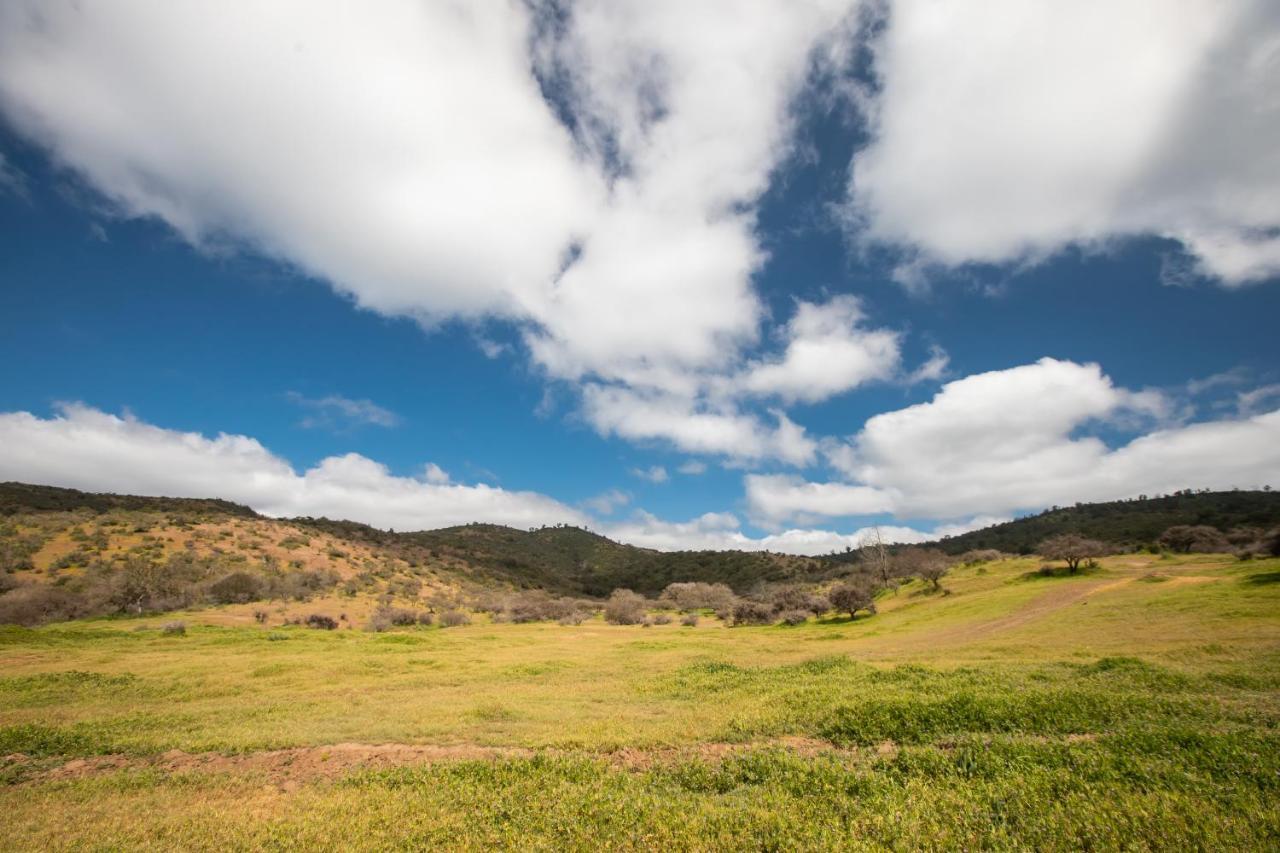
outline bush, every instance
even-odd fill
[[[764,603],[752,601],[743,601],[735,605],[732,612],[732,621],[735,626],[746,625],[759,625],[772,623],[774,619],[774,612],[772,607]]]
[[[647,599],[629,589],[616,589],[605,604],[604,615],[607,622],[618,625],[629,625],[640,624],[644,621],[648,603]]]
[[[791,610],[783,612],[780,616],[781,622],[786,625],[794,626],[806,623],[810,615],[809,611],[801,610]]]
[[[770,597],[770,601],[775,615],[787,612],[803,611],[815,615],[820,615],[830,609],[830,602],[825,598],[799,587],[784,587],[774,591]]]
[[[690,611],[700,609],[718,610],[732,606],[736,598],[732,590],[724,584],[713,584],[701,582],[680,582],[670,584],[664,589],[660,597],[662,603],[682,611]]]
[[[671,616],[665,613],[657,613],[652,618],[652,623],[656,625],[663,625],[670,624],[672,620]]]
[[[92,604],[60,587],[33,583],[20,586],[0,596],[0,624],[12,624],[31,626],[53,621],[63,621],[88,615],[96,609]]]
[[[1230,550],[1228,539],[1216,528],[1208,525],[1176,525],[1165,530],[1158,541],[1162,546],[1179,553],[1221,553]]]
[[[419,623],[418,613],[411,609],[405,608],[383,607],[378,610],[383,613],[391,625],[401,627],[413,626]]]
[[[964,552],[954,560],[961,565],[974,565],[980,563],[995,561],[1003,559],[1003,553],[995,549],[977,549]]]
[[[338,622],[331,617],[323,614],[310,614],[304,623],[310,628],[322,630],[334,630],[338,628]]]
[[[852,619],[860,611],[866,611],[873,616],[876,612],[873,590],[869,582],[855,582],[843,583],[835,588],[828,595],[833,607],[839,611],[848,613]]]
[[[262,596],[263,582],[257,577],[241,570],[227,575],[209,586],[209,593],[214,602],[218,604],[240,604],[258,600]]]
[[[469,625],[471,621],[470,617],[464,612],[456,610],[448,610],[440,615],[439,622],[440,626],[445,628]]]
[[[260,610],[255,610],[253,614],[256,622],[259,624],[266,624],[269,618],[268,611]]]
[[[558,624],[565,626],[576,626],[581,624],[586,618],[586,614],[581,611],[575,611],[562,617],[557,620]]]
[[[505,600],[501,611],[505,619],[515,623],[523,623],[539,621],[557,621],[582,611],[584,617],[592,608],[590,604],[569,598],[555,598],[541,590],[532,590],[510,596]]]
[[[681,619],[681,625],[688,627],[694,627],[698,625],[699,621],[699,616],[695,613],[685,614]]]
[[[184,622],[180,621],[172,621],[164,624],[161,629],[163,635],[170,636],[185,636],[186,632],[186,626]]]

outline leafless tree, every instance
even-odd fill
[[[1100,541],[1087,538],[1075,533],[1065,533],[1053,536],[1041,543],[1038,550],[1042,556],[1048,559],[1065,561],[1071,574],[1076,572],[1082,560],[1104,556],[1108,550],[1106,544]]]

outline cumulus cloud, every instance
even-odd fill
[[[763,311],[750,279],[766,259],[755,230],[755,205],[792,144],[792,101],[809,76],[815,54],[841,34],[856,0],[753,0],[733,6],[681,2],[425,3],[397,0],[377,4],[284,2],[227,9],[215,2],[130,0],[106,5],[20,0],[0,6],[0,109],[16,128],[107,199],[121,216],[159,219],[197,246],[247,247],[322,279],[366,308],[422,320],[502,318],[519,325],[534,361],[553,377],[688,395],[699,384],[690,374],[732,371],[759,338]],[[778,370],[801,370],[806,386],[793,396],[776,370],[755,380],[765,393],[802,398],[830,392],[798,349]],[[845,377],[877,372],[874,364],[844,362],[888,356],[889,338],[871,336],[862,355],[848,348],[840,354]]]
[[[593,514],[600,516],[607,516],[612,514],[622,507],[630,503],[630,495],[617,489],[611,489],[582,501],[582,506]]]
[[[889,379],[898,369],[900,361],[899,334],[888,330],[861,328],[865,317],[860,300],[845,294],[822,304],[800,302],[785,329],[786,347],[780,357],[751,365],[738,382],[746,393],[777,396],[785,402],[816,402],[857,387],[869,381]]]
[[[829,461],[848,478],[842,482],[812,483],[780,476],[748,476],[746,486],[751,513],[776,524],[795,517],[831,517],[881,511],[908,518],[951,518],[1010,512],[1078,501],[1106,500],[1191,487],[1255,487],[1280,479],[1280,410],[1237,419],[1162,426],[1159,417],[1169,409],[1162,396],[1117,388],[1099,367],[1045,358],[1034,364],[970,376],[946,384],[931,401],[875,416],[848,442],[826,448]],[[1136,416],[1151,430],[1114,449],[1088,429],[1092,425],[1134,425]]]
[[[286,399],[308,412],[298,425],[307,428],[317,428],[341,430],[367,425],[386,427],[395,427],[401,424],[401,418],[395,413],[366,399],[350,399],[337,394],[318,398],[309,398],[297,392],[287,392]]]
[[[424,529],[483,521],[520,527],[559,523],[583,524],[588,519],[581,513],[543,495],[479,485],[452,485],[437,466],[427,465],[421,478],[395,476],[383,465],[355,453],[329,457],[301,473],[253,439],[245,436],[220,434],[214,438],[165,429],[128,417],[119,417],[80,405],[62,405],[55,417],[43,419],[26,412],[0,413],[0,478],[89,490],[181,497],[218,497],[245,504],[270,516],[324,516],[358,521],[385,528]]]
[[[849,207],[864,239],[903,245],[916,251],[903,270],[908,281],[928,266],[1038,260],[1068,245],[1095,246],[1116,237],[1154,234],[1179,242],[1200,273],[1234,286],[1280,274],[1280,99],[1280,7],[1266,0],[1165,2],[1158,0],[1058,3],[1051,0],[1000,0],[974,8],[928,0],[896,0],[889,7],[886,30],[873,47],[879,88],[867,104],[873,142],[853,158]]]
[[[584,416],[599,432],[635,441],[667,441],[685,452],[722,454],[740,460],[780,459],[795,465],[807,465],[816,458],[817,444],[805,434],[804,429],[780,412],[774,412],[775,425],[769,425],[753,415],[743,413],[730,403],[714,403],[658,392],[640,392],[618,386],[588,384],[583,389]]]
[[[664,466],[655,465],[647,468],[634,468],[631,472],[634,476],[655,484],[666,482],[670,477]]]

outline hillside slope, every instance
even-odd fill
[[[1119,546],[1140,547],[1153,543],[1167,528],[1178,525],[1209,525],[1225,532],[1235,528],[1269,528],[1280,524],[1280,491],[1226,491],[1222,492],[1189,492],[1161,497],[1076,505],[1072,507],[1054,508],[1042,513],[940,540],[935,545],[951,555],[977,549],[997,549],[1008,553],[1029,554],[1045,539],[1058,533],[1075,532]]]

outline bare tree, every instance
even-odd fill
[[[872,567],[882,586],[888,588],[893,586],[893,569],[889,553],[883,538],[879,525],[875,525],[872,530],[871,542],[863,547],[868,550]]]
[[[930,583],[935,591],[941,590],[941,580],[949,571],[949,561],[947,555],[937,549],[910,548],[901,552],[894,560],[898,574],[906,576],[916,576]]]
[[[1077,533],[1065,533],[1056,535],[1042,542],[1038,549],[1041,555],[1047,559],[1065,561],[1071,574],[1076,572],[1082,560],[1104,556],[1108,549],[1106,544],[1100,541],[1086,538]]]

